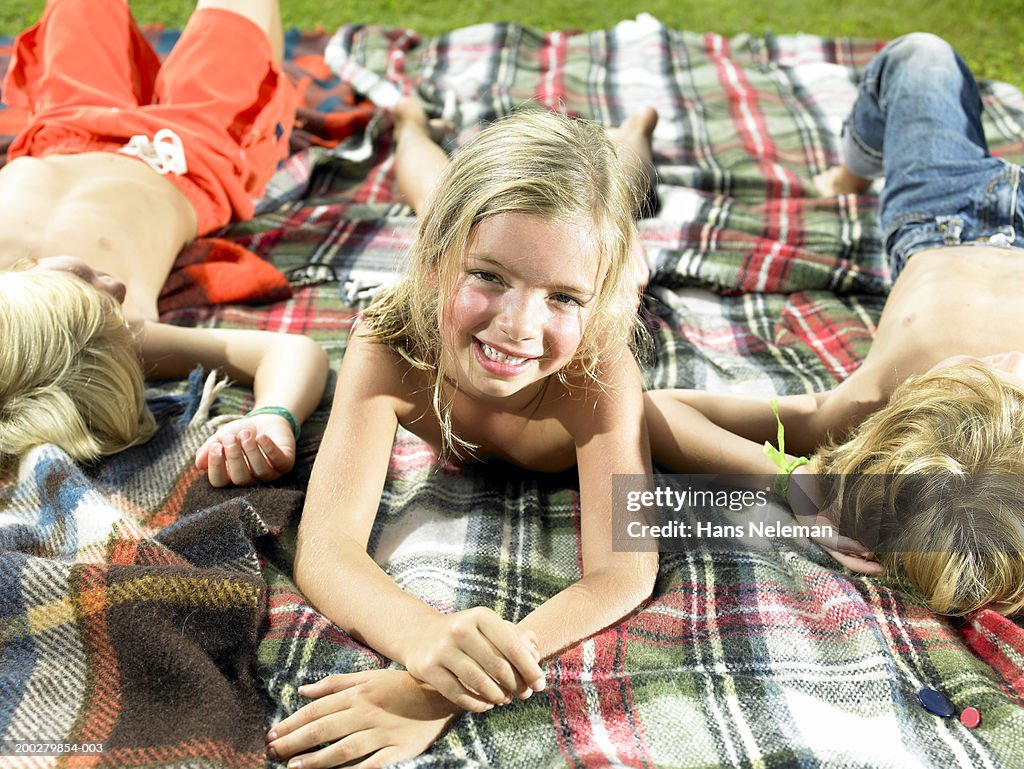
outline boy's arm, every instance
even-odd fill
[[[255,408],[270,406],[287,409],[300,424],[315,410],[322,396],[327,374],[327,357],[320,346],[306,336],[250,330],[236,330],[182,327],[158,323],[146,323],[141,332],[140,347],[145,375],[149,378],[184,377],[198,364],[210,369],[219,368],[231,379],[253,387]],[[295,457],[294,428],[284,416],[268,413],[234,421],[222,428],[197,452],[197,466],[208,471],[213,485],[250,483],[257,478],[269,480],[292,468]]]
[[[661,390],[645,393],[645,408],[654,456],[661,463],[677,472],[704,473],[758,477],[775,475],[780,470],[764,452],[764,441],[776,444],[778,425],[768,398],[686,390]],[[813,454],[832,432],[841,436],[884,403],[883,389],[876,385],[870,369],[861,369],[834,390],[810,396],[785,396],[778,398],[779,417],[785,428],[785,446],[790,460],[801,454]],[[821,507],[822,494],[817,477],[811,473],[808,466],[797,467],[789,486],[789,503],[795,515],[806,523],[828,524],[827,530],[835,527]],[[814,540],[838,562],[855,571],[871,574],[881,573],[881,568],[862,544],[846,537],[836,536]]]
[[[556,594],[521,621],[520,626],[531,630],[537,635],[541,657],[547,657],[621,620],[650,597],[657,572],[659,555],[655,552],[634,552],[616,551],[613,541],[613,476],[618,475],[639,476],[640,485],[649,484],[651,476],[649,445],[644,419],[640,373],[631,353],[624,351],[618,365],[609,365],[604,375],[609,387],[569,416],[571,429],[577,437],[577,458],[579,471],[583,578]]]

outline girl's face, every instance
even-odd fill
[[[445,351],[459,390],[477,399],[504,398],[519,394],[532,399],[544,380],[568,364],[579,348],[588,318],[601,288],[600,262],[590,224],[579,222],[566,222],[528,214],[508,213],[488,217],[474,227],[466,246],[461,273],[442,328]]]

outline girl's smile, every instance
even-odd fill
[[[442,320],[446,354],[459,389],[475,398],[505,398],[525,391],[532,395],[539,383],[571,362],[580,346],[590,310],[600,288],[600,261],[590,227],[584,222],[567,222],[528,214],[508,213],[491,216],[476,225],[466,247],[461,277]]]

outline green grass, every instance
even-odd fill
[[[910,31],[929,31],[946,38],[963,54],[979,77],[1002,80],[1024,88],[1024,0],[970,2],[966,0],[730,0],[650,0],[641,4],[630,0],[373,0],[281,0],[284,25],[309,29],[321,25],[330,30],[348,22],[407,26],[426,36],[481,22],[507,20],[545,29],[601,29],[645,10],[673,28],[730,35],[742,32],[787,34],[801,32],[812,34],[889,39]],[[140,0],[131,4],[140,21],[182,26],[194,4],[186,0]],[[14,33],[34,20],[44,5],[43,0],[4,0],[0,6],[0,33]]]

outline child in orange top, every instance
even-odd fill
[[[326,357],[315,343],[301,336],[175,327],[157,322],[157,298],[178,253],[191,238],[253,213],[253,201],[286,153],[296,96],[277,64],[282,49],[276,0],[202,0],[163,67],[131,17],[124,0],[50,0],[38,24],[18,37],[2,90],[5,103],[29,111],[30,123],[9,148],[10,161],[0,170],[0,412],[0,460],[16,457],[37,443],[54,442],[80,460],[93,460],[146,439],[155,427],[142,397],[143,377],[178,377],[197,365],[224,368],[230,377],[254,384],[257,413],[226,426],[199,452],[197,463],[217,486],[273,478],[293,466],[297,426],[319,403],[326,376]]]

